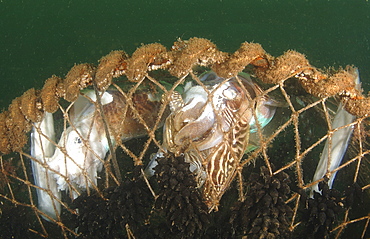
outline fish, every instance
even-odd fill
[[[31,156],[37,160],[32,160],[33,177],[37,187],[38,207],[48,221],[52,219],[56,220],[61,211],[61,192],[69,190],[72,199],[76,198],[80,192],[97,185],[98,173],[102,170],[105,158],[110,148],[107,135],[103,123],[102,116],[96,108],[96,95],[94,90],[84,90],[73,104],[69,112],[69,126],[62,132],[56,148],[54,140],[54,122],[52,114],[46,112],[41,122],[34,125],[31,137]],[[126,96],[117,90],[109,90],[101,94],[101,100],[102,108],[106,118],[109,129],[109,138],[114,146],[118,139],[124,141],[148,134],[148,128],[152,130],[155,125],[161,105],[160,98],[156,97],[150,93],[142,91],[134,93],[131,99],[134,106],[127,106]],[[146,125],[141,124],[137,117],[142,118]],[[133,112],[132,107],[136,107],[136,113]]]
[[[315,181],[319,180],[328,174],[328,185],[330,189],[332,188],[336,175],[338,171],[332,172],[334,170],[339,167],[344,156],[347,150],[348,144],[350,140],[353,130],[354,126],[350,124],[354,121],[356,117],[349,113],[345,110],[342,103],[340,103],[336,112],[333,120],[331,124],[332,129],[336,129],[341,127],[345,127],[338,130],[333,133],[331,139],[331,143],[327,138],[324,148],[322,152],[312,180]],[[356,76],[355,81],[355,88],[360,91],[361,87],[359,72],[357,68],[353,71]],[[320,193],[320,191],[317,183],[311,187],[310,197],[313,197],[315,191]],[[329,146],[330,148],[330,158],[329,155]]]
[[[37,160],[31,160],[31,164],[34,181],[34,184],[38,186],[36,189],[38,202],[38,207],[41,212],[43,212],[42,217],[47,220],[51,219],[56,220],[61,211],[61,205],[59,202],[61,199],[61,194],[57,187],[56,181],[54,179],[52,171],[42,165],[48,164],[47,158],[48,159],[54,154],[55,148],[54,144],[52,143],[55,139],[54,122],[53,116],[51,113],[45,112],[42,122],[34,123],[30,137],[31,141],[31,156]]]
[[[68,181],[80,188],[86,188],[97,184],[97,174],[101,169],[106,155],[109,149],[108,139],[100,118],[100,115],[96,114],[96,105],[93,103],[96,99],[93,91],[89,91],[85,95],[90,98],[93,102],[89,101],[85,96],[81,96],[74,102],[71,117],[71,126],[62,132],[58,145],[52,157],[48,159],[49,166],[60,174],[53,174],[59,189],[63,191],[68,189],[69,185]],[[102,96],[102,105],[110,104],[113,100],[113,95],[106,91]],[[72,189],[73,198],[77,197],[77,192]],[[111,138],[112,142],[116,139]]]
[[[42,122],[34,124],[31,136],[31,156],[39,161],[32,160],[32,166],[34,182],[37,186],[38,206],[39,210],[44,213],[43,217],[48,220],[52,219],[57,220],[61,210],[61,192],[70,188],[67,180],[81,188],[85,188],[89,185],[96,184],[97,176],[97,172],[101,170],[103,160],[109,148],[104,129],[97,127],[97,122],[94,122],[95,108],[95,104],[82,95],[73,104],[70,115],[71,125],[62,132],[57,148],[54,144],[55,140],[54,123],[53,114],[45,112]],[[109,104],[112,100],[112,96],[108,93],[103,93],[102,100],[102,104]],[[85,95],[94,101],[96,99],[92,91],[88,91]],[[73,198],[78,197],[76,191],[72,190]],[[46,168],[44,164],[48,164]],[[91,146],[87,147],[88,143]]]

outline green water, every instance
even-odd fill
[[[261,43],[265,50],[276,57],[291,48],[306,54],[312,65],[320,67],[352,64],[359,67],[364,89],[370,91],[370,2],[363,0],[309,0],[305,1],[297,0],[266,0],[212,1],[208,0],[196,1],[164,0],[160,1],[120,0],[101,1],[85,0],[78,1],[68,0],[0,0],[0,111],[8,106],[13,98],[18,96],[31,87],[41,88],[45,80],[53,74],[63,77],[75,63],[95,63],[112,50],[122,49],[131,54],[140,44],[159,42],[169,48],[178,37],[185,39],[195,36],[207,38],[216,43],[220,50],[234,52],[243,41],[251,41]]]
[[[334,65],[354,64],[359,67],[364,88],[370,90],[370,2],[363,0],[350,0],[326,1],[322,0],[306,1],[209,1],[180,1],[176,0],[152,1],[74,1],[70,0],[44,1],[0,0],[0,7],[0,95],[0,108],[5,108],[15,98],[31,87],[41,88],[45,79],[55,74],[63,77],[74,64],[83,62],[96,63],[100,57],[115,49],[122,49],[130,54],[142,43],[160,42],[168,47],[179,37],[186,39],[194,36],[209,38],[223,51],[235,51],[243,41],[252,41],[261,43],[265,50],[276,57],[289,49],[294,49],[306,54],[312,64],[319,67]]]

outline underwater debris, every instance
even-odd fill
[[[232,210],[230,221],[235,231],[237,237],[240,236],[246,236],[249,238],[291,238],[291,232],[289,229],[289,219],[293,216],[293,211],[285,202],[285,201],[290,193],[290,188],[288,184],[290,183],[289,176],[284,172],[271,176],[267,167],[263,166],[260,169],[260,175],[253,173],[251,174],[247,183],[248,190],[243,201],[236,202]]]
[[[227,54],[222,52],[218,51],[217,46],[209,40],[195,37],[188,40],[184,40],[178,39],[178,41],[174,43],[174,45],[172,48],[172,52],[174,56],[173,63],[169,67],[168,71],[173,75],[179,78],[186,76],[191,70],[193,66],[198,65],[203,66],[207,66],[222,62],[226,58]]]
[[[77,197],[78,191],[85,190],[89,187],[97,187],[97,175],[103,167],[103,161],[109,149],[108,136],[112,140],[113,145],[117,142],[143,136],[155,126],[160,108],[161,102],[145,92],[135,92],[130,99],[125,94],[115,90],[107,90],[101,97],[102,109],[109,125],[108,134],[104,131],[102,116],[96,113],[97,109],[94,103],[96,96],[94,90],[83,90],[83,96],[79,96],[72,106],[69,114],[71,125],[64,130],[56,148],[54,142],[54,122],[52,113],[45,113],[43,119],[40,123],[35,123],[31,136],[31,149],[33,173],[35,184],[42,189],[37,188],[39,207],[43,213],[56,220],[61,210],[60,204],[61,191],[70,191],[73,197]],[[44,169],[45,165],[50,166],[49,170]],[[65,154],[69,155],[66,159]]]
[[[166,52],[166,48],[162,45],[158,43],[151,43],[153,44],[144,45],[139,48],[133,53],[132,57],[127,60],[127,66],[126,75],[129,80],[134,81],[140,81],[145,78],[145,76],[148,70],[148,66],[155,62],[157,56],[161,54]]]
[[[346,152],[348,144],[350,140],[353,130],[353,126],[344,126],[351,124],[355,120],[355,116],[347,112],[343,107],[342,103],[339,103],[338,109],[332,122],[331,123],[331,128],[336,130],[330,140],[328,139],[326,140],[323,152],[322,153],[313,178],[313,181],[317,181],[326,175],[328,175],[329,179],[328,184],[329,188],[332,188],[337,172],[332,173],[332,171],[339,167]],[[354,69],[353,75],[354,74],[357,76],[355,82],[355,89],[360,90],[360,81],[358,69]],[[318,191],[318,185],[316,184],[312,186],[312,190]],[[345,127],[339,130],[336,129],[341,127]]]
[[[16,97],[18,98],[14,99],[8,109],[9,113],[8,116],[5,121],[6,127],[8,131],[8,136],[10,147],[12,151],[20,151],[22,148],[27,142],[27,138],[26,133],[30,131],[31,127],[31,122],[26,119],[21,110],[21,104],[22,100],[21,97]]]
[[[252,43],[244,42],[237,51],[232,54],[226,58],[225,58],[223,63],[218,62],[214,65],[213,69],[217,74],[219,76],[225,78],[229,78],[236,75],[240,72],[242,72],[246,65],[251,64],[257,66],[263,67],[267,66],[267,61],[262,61],[266,58],[270,59],[271,57],[265,51],[260,44],[256,43]],[[264,64],[260,64],[261,61]]]
[[[39,92],[37,91],[33,88],[31,88],[24,93],[21,98],[21,104],[20,108],[26,119],[32,122],[37,122],[41,120],[43,112],[41,110],[41,104],[38,97]]]
[[[92,84],[96,72],[97,77],[96,82],[99,89],[106,89],[112,77],[116,77],[126,74],[129,80],[136,81],[143,79],[149,71],[160,69],[167,70],[173,75],[184,77],[191,72],[193,66],[197,65],[210,67],[221,77],[235,76],[249,64],[255,66],[254,73],[263,83],[277,83],[291,77],[296,77],[307,92],[319,97],[331,96],[336,94],[340,96],[346,110],[350,113],[359,117],[366,117],[370,111],[370,98],[365,96],[359,91],[352,88],[355,76],[351,73],[354,67],[340,68],[336,74],[328,75],[310,65],[304,55],[294,51],[288,51],[282,56],[275,58],[266,53],[260,45],[246,42],[233,54],[222,52],[209,40],[201,38],[192,38],[187,41],[179,39],[169,52],[165,47],[157,43],[145,45],[139,48],[131,57],[126,59],[126,54],[121,51],[111,53],[101,59],[101,63],[97,68],[89,64],[75,65],[67,75],[64,81],[54,76],[46,82],[40,96],[42,100],[42,109],[51,112],[57,109],[57,103],[60,97],[70,101],[78,98],[79,91]],[[15,130],[10,124],[5,127],[0,127],[0,151],[6,155],[11,150],[17,152],[21,151],[27,131]],[[13,135],[22,140],[12,147]],[[334,86],[329,82],[340,82],[350,82]],[[11,114],[5,114],[6,118],[13,119]],[[14,101],[14,107],[18,108],[18,103]],[[28,121],[25,117],[20,121]],[[10,106],[8,111],[13,111]],[[329,83],[330,87],[326,87]]]

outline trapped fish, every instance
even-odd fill
[[[38,187],[38,206],[40,210],[52,219],[56,219],[61,210],[61,191],[70,191],[73,199],[77,197],[79,192],[89,187],[96,187],[98,174],[102,169],[105,157],[109,149],[107,135],[103,123],[102,117],[96,109],[96,96],[93,90],[87,90],[73,103],[69,117],[69,126],[61,134],[57,147],[54,142],[54,122],[52,114],[46,112],[42,121],[34,126],[31,138],[31,155],[37,160],[32,160],[33,174],[35,183]],[[138,117],[142,117],[146,123],[146,127],[153,128],[157,120],[161,102],[150,93],[138,92],[133,95],[131,99],[137,110],[135,115],[127,103],[126,96],[115,90],[110,90],[101,95],[102,108],[107,119],[110,133],[110,139],[114,145],[117,140],[126,140],[145,135],[147,131],[144,125],[139,122]]]
[[[349,113],[345,110],[342,103],[340,103],[334,118],[331,124],[331,129],[337,129],[339,129],[332,133],[332,137],[327,139],[313,178],[313,181],[316,181],[322,178],[326,175],[328,175],[329,180],[328,182],[329,188],[332,188],[337,172],[338,171],[332,172],[339,167],[344,156],[347,150],[348,144],[353,131],[353,126],[349,125],[354,121],[356,117]],[[356,81],[356,89],[360,90],[361,86],[360,83],[359,72],[357,68],[353,72],[356,76],[355,83]],[[319,192],[318,184],[314,184],[311,189],[311,197],[313,197],[313,191]],[[340,127],[344,127],[339,130]]]

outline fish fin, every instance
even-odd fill
[[[84,96],[80,95],[77,99],[73,104],[73,106],[70,111],[69,117],[72,122],[78,122],[82,114],[90,107],[92,103],[89,100],[89,99]]]
[[[96,102],[96,95],[94,90],[87,89],[89,90],[84,90],[82,91],[83,95],[80,95],[77,99],[73,104],[73,107],[71,108],[69,116],[72,122],[76,123],[82,120],[84,116],[93,112],[88,112],[95,110],[95,107],[91,107],[92,103],[90,99],[94,102]],[[101,97],[101,101],[102,105],[110,104],[113,100],[113,95],[109,92],[106,91]]]

